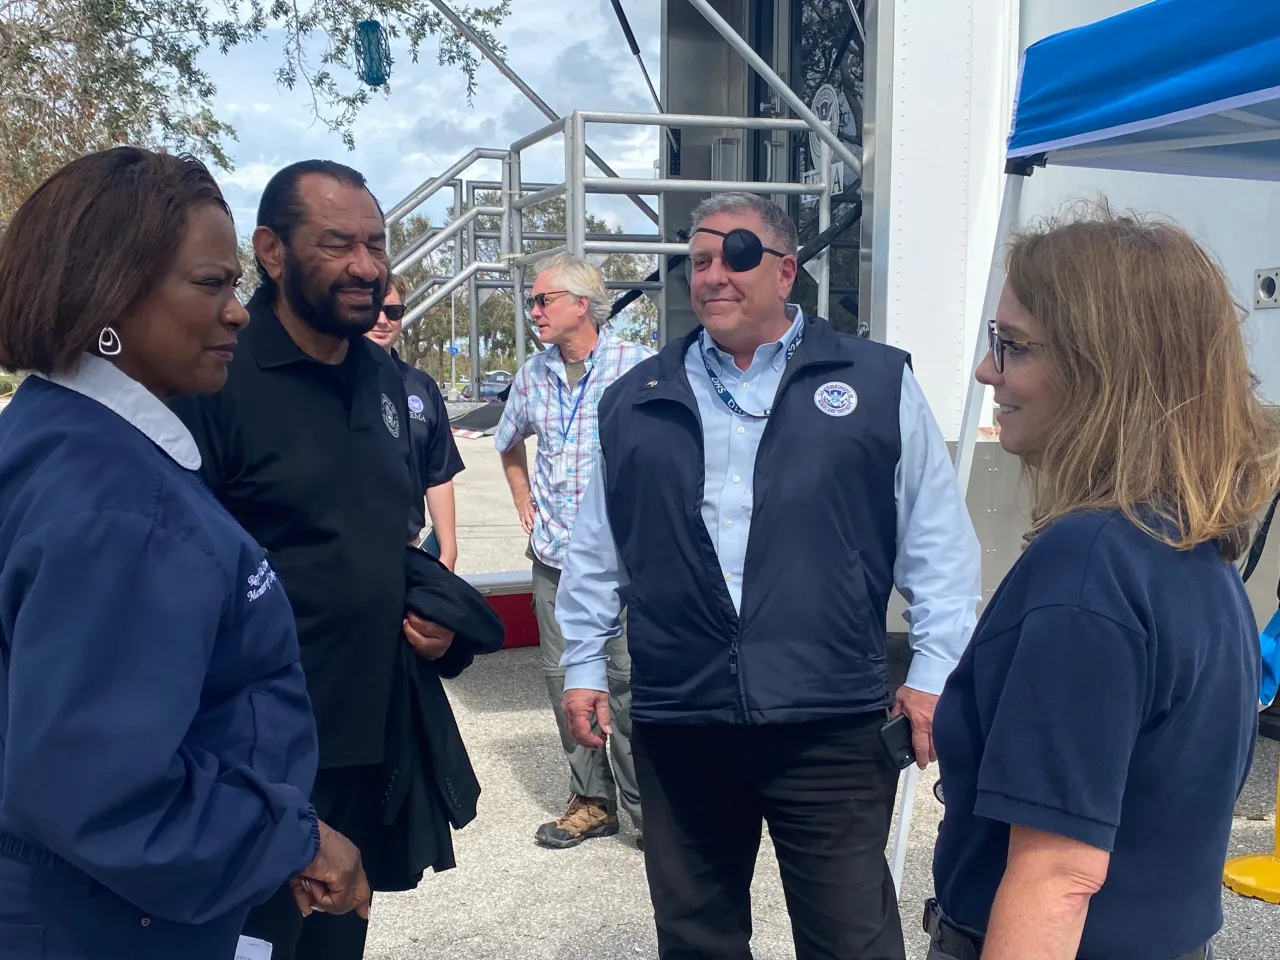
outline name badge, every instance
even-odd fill
[[[271,943],[255,938],[243,936],[239,937],[234,960],[270,960],[273,948]]]
[[[568,481],[567,468],[567,455],[563,451],[547,456],[548,465],[549,483],[552,489],[558,489],[566,485]]]

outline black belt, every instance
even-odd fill
[[[942,911],[936,900],[932,898],[926,901],[923,920],[923,930],[930,938],[931,944],[944,954],[954,960],[980,960],[983,946],[983,937],[960,927],[948,919]],[[1204,960],[1212,956],[1206,945],[1175,960]]]

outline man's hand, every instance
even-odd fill
[[[346,837],[320,822],[320,848],[315,858],[290,884],[295,900],[304,916],[309,915],[313,910],[333,914],[343,914],[353,910],[362,918],[368,919],[371,893],[363,868],[360,852]]]
[[[437,660],[445,654],[451,645],[455,635],[453,631],[431,621],[427,621],[413,612],[408,612],[403,624],[403,631],[407,640],[419,656],[427,660]]]
[[[897,692],[891,716],[906,715],[912,730],[912,742],[919,768],[923,770],[930,763],[936,761],[932,738],[932,722],[938,696],[913,689],[902,685]]]
[[[562,708],[568,733],[575,742],[587,748],[595,749],[604,746],[607,737],[611,732],[611,718],[608,692],[588,689],[568,689],[563,693]],[[592,729],[592,720],[593,714],[605,736],[598,735]]]
[[[536,508],[531,497],[515,502],[523,530],[527,535],[531,535],[533,531]]]

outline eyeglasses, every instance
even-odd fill
[[[405,306],[402,304],[383,304],[382,308],[382,312],[390,321],[395,322],[401,321],[405,313]]]
[[[753,232],[744,228],[738,228],[724,232],[700,226],[694,233],[706,233],[722,237],[721,259],[727,269],[733,272],[745,272],[753,269],[761,263],[765,252],[781,258],[788,254],[764,246],[760,238]]]
[[[1010,347],[1014,356],[1020,355],[1026,348],[1044,346],[1039,342],[1002,338],[998,335],[997,326],[993,322],[988,324],[989,347],[991,352],[995,368],[998,373],[1003,373],[1005,364],[1005,349]]]
[[[531,312],[535,305],[541,309],[545,310],[548,298],[551,297],[570,293],[570,291],[564,290],[556,290],[541,293],[526,297],[525,302],[525,306],[526,312]]]

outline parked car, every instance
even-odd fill
[[[510,380],[495,380],[487,376],[480,384],[479,401],[484,402],[494,402],[505,401],[511,386]],[[463,400],[472,401],[475,397],[472,384],[468,384],[462,390],[460,395]]]

